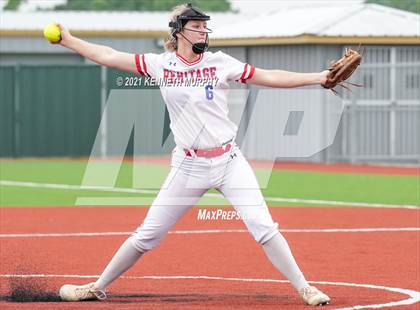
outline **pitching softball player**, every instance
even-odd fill
[[[59,293],[63,301],[79,301],[89,299],[105,299],[107,286],[125,272],[145,253],[154,248],[170,229],[200,198],[209,188],[216,188],[228,199],[235,209],[242,217],[248,229],[257,242],[261,244],[270,261],[291,283],[305,302],[310,305],[322,305],[330,302],[330,298],[316,288],[309,285],[297,264],[286,241],[278,230],[278,224],[274,223],[257,183],[254,173],[235,142],[237,127],[228,117],[227,96],[230,82],[248,83],[271,87],[285,88],[324,83],[328,71],[317,73],[297,73],[278,70],[263,70],[242,62],[222,52],[208,52],[208,34],[212,31],[206,27],[210,17],[188,4],[175,7],[170,19],[170,36],[165,45],[166,52],[159,54],[132,54],[120,52],[108,47],[89,43],[73,36],[64,27],[60,25],[62,39],[60,44],[99,64],[165,81],[178,81],[178,85],[160,85],[161,92],[170,115],[172,131],[174,135],[176,146],[172,153],[171,170],[141,225],[121,246],[96,282],[80,286],[72,285],[63,285]],[[210,81],[206,86],[191,86],[185,83],[192,80],[197,81]]]

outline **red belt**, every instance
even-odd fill
[[[207,158],[219,156],[225,153],[230,151],[231,147],[231,143],[230,143],[223,146],[205,150],[199,149],[193,149],[194,152],[197,157],[205,157]],[[183,149],[186,155],[192,157],[191,150],[187,149]]]

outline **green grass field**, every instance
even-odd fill
[[[107,201],[102,204],[126,204],[135,205],[144,203],[146,205],[151,202],[170,168],[160,165],[144,164],[137,166],[141,169],[143,178],[153,182],[156,186],[143,193],[110,192],[95,190],[78,189],[77,186],[81,185],[87,162],[83,160],[35,160],[24,159],[20,160],[0,160],[0,167],[0,201],[1,206],[74,206],[78,198],[96,197],[98,202]],[[273,198],[295,198],[305,200],[319,200],[403,205],[420,205],[420,178],[416,176],[405,176],[370,174],[359,174],[329,173],[287,170],[289,171],[273,171],[267,187],[263,191],[269,205],[274,206],[289,205],[312,205],[307,202],[281,202],[269,199]],[[123,188],[133,188],[133,163],[125,162],[119,171],[116,187]],[[43,183],[75,186],[75,188],[40,188],[33,185],[22,186],[21,183],[13,185],[5,185],[4,181]],[[215,197],[204,197],[200,203],[210,205],[219,204],[227,204],[226,200]],[[268,173],[262,169],[255,172],[257,177]],[[104,166],[104,171],[109,163],[100,164]]]

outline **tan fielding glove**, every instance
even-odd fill
[[[364,49],[362,53],[359,48],[357,51],[347,47],[345,54],[342,58],[337,61],[333,62],[328,70],[331,72],[328,73],[326,82],[321,85],[325,88],[330,89],[336,94],[338,93],[334,89],[335,86],[339,85],[351,91],[351,89],[344,84],[344,83],[359,87],[363,86],[345,81],[354,73],[354,72],[360,64],[365,53]]]

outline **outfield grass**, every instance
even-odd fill
[[[282,170],[284,171],[273,171],[267,188],[263,189],[264,197],[274,197],[308,199],[390,204],[401,204],[420,205],[420,177],[414,176],[330,173]],[[100,197],[117,199],[122,204],[140,204],[134,199],[142,198],[146,205],[151,202],[170,168],[161,165],[143,164],[138,166],[142,177],[137,179],[137,184],[142,184],[142,180],[153,181],[153,186],[149,185],[143,186],[153,191],[145,193],[130,193],[108,192],[93,190],[57,189],[0,185],[0,206],[70,206],[75,205],[77,198]],[[71,185],[81,185],[87,162],[83,160],[0,160],[0,180]],[[119,172],[115,186],[123,188],[131,188],[133,183],[133,163],[125,162]],[[214,198],[203,198],[202,204],[226,204],[225,200]],[[294,205],[291,203],[273,202],[268,200],[269,205]],[[109,167],[110,163],[101,163],[104,172]],[[262,176],[267,171],[256,171],[257,176]],[[133,203],[125,202],[125,196]]]

